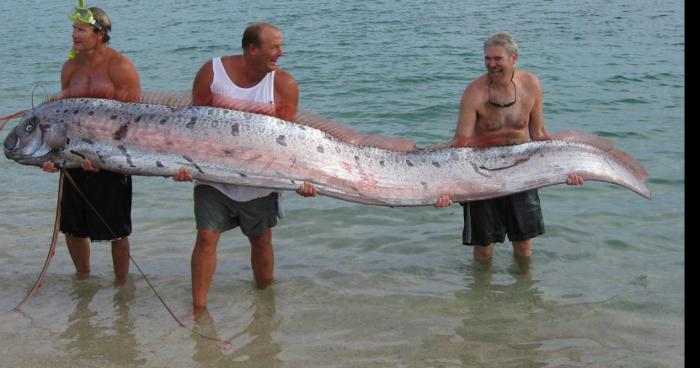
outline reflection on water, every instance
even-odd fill
[[[135,328],[133,319],[129,317],[129,304],[133,301],[136,288],[132,277],[128,276],[123,285],[116,287],[113,297],[113,314],[108,315],[112,322],[105,326],[105,317],[100,315],[103,311],[94,311],[90,309],[90,304],[100,289],[105,289],[99,277],[91,276],[85,279],[73,281],[71,293],[72,299],[77,301],[76,307],[68,317],[68,326],[64,332],[59,335],[59,339],[67,341],[64,350],[73,356],[72,360],[76,365],[93,366],[96,361],[105,360],[119,366],[129,367],[136,366],[143,366],[145,361],[138,349],[138,343],[133,332]]]
[[[454,326],[454,335],[438,335],[424,341],[424,346],[431,346],[423,360],[429,364],[441,363],[445,366],[492,367],[541,367],[546,359],[537,349],[540,345],[532,342],[545,313],[548,308],[533,280],[531,259],[514,257],[512,263],[506,270],[499,269],[490,262],[484,264],[474,261],[463,268],[465,288],[455,293],[455,302],[458,307],[461,324]]]
[[[251,322],[244,330],[224,340],[233,342],[233,351],[229,353],[221,348],[220,344],[192,333],[192,337],[195,341],[195,349],[192,360],[208,367],[230,367],[234,361],[237,367],[280,367],[282,362],[276,357],[282,350],[279,344],[274,341],[272,335],[278,328],[281,321],[276,320],[276,308],[274,292],[271,288],[264,290],[256,290],[250,307],[253,311]],[[206,309],[195,318],[196,331],[206,336],[220,338],[214,319]]]

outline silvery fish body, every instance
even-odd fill
[[[111,100],[83,98],[59,100],[45,103],[28,112],[4,142],[5,156],[22,164],[39,166],[49,159],[65,167],[78,167],[83,158],[89,158],[96,167],[112,171],[135,175],[172,176],[182,167],[189,169],[196,179],[294,191],[305,180],[313,182],[320,194],[354,202],[374,205],[407,206],[433,205],[440,195],[447,194],[455,201],[485,199],[565,182],[569,173],[576,173],[589,180],[603,181],[623,186],[647,198],[651,195],[645,183],[646,173],[640,163],[623,152],[596,145],[563,140],[541,141],[511,146],[483,148],[448,148],[399,152],[380,148],[359,146],[344,142],[321,130],[264,115],[220,108],[133,103],[124,103]]]

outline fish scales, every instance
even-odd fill
[[[183,166],[197,179],[294,191],[305,180],[313,182],[320,194],[344,200],[372,205],[405,206],[432,205],[440,195],[447,194],[455,201],[486,199],[565,182],[569,173],[576,173],[587,179],[617,184],[649,198],[650,192],[645,182],[646,174],[640,164],[628,155],[622,157],[590,144],[557,140],[532,142],[511,146],[483,148],[448,148],[400,152],[374,147],[363,147],[344,142],[318,129],[255,113],[201,106],[180,107],[154,104],[126,103],[100,99],[64,99],[43,104],[30,111],[6,139],[4,146],[7,157],[23,164],[39,166],[48,159],[67,167],[77,167],[85,156],[98,167],[131,175],[172,176]]]

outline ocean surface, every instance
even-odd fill
[[[411,138],[420,146],[451,140],[463,89],[484,71],[482,43],[490,32],[508,30],[521,46],[518,67],[538,74],[543,86],[545,120],[550,131],[575,130],[604,136],[645,164],[653,197],[649,201],[621,187],[589,180],[583,187],[556,186],[540,189],[547,233],[534,239],[532,263],[523,266],[514,260],[510,243],[497,244],[491,266],[475,264],[469,247],[461,245],[462,209],[457,204],[448,209],[372,207],[324,197],[302,198],[293,193],[285,194],[287,215],[273,230],[277,280],[265,291],[253,285],[248,242],[237,229],[224,234],[218,248],[218,265],[209,296],[208,313],[182,327],[172,318],[133,264],[127,284],[115,288],[108,242],[92,245],[92,276],[78,281],[62,237],[43,286],[19,312],[11,311],[33,284],[47,256],[54,218],[58,176],[0,158],[0,367],[679,367],[685,364],[685,116],[684,1],[633,0],[529,1],[352,1],[228,0],[86,1],[105,9],[113,20],[112,46],[130,58],[139,70],[143,90],[189,91],[198,68],[213,56],[239,53],[242,30],[251,21],[270,21],[284,33],[285,55],[279,63],[299,81],[300,106],[365,133]],[[0,0],[0,116],[39,104],[45,94],[60,92],[60,70],[71,44],[70,1],[23,2]],[[176,316],[186,316],[191,309],[190,258],[195,236],[191,183],[176,183],[166,178],[134,177],[132,256]],[[229,348],[190,331],[232,343]],[[0,134],[2,140],[16,124],[14,120]]]

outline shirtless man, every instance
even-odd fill
[[[90,273],[90,241],[111,241],[111,248],[116,284],[123,284],[129,271],[129,245],[128,236],[131,232],[131,209],[132,187],[130,176],[94,168],[89,160],[85,160],[81,169],[67,169],[68,172],[75,181],[79,189],[107,222],[109,229],[105,226],[72,185],[65,185],[61,209],[61,221],[60,230],[65,234],[66,242],[78,276],[83,277]],[[112,99],[127,102],[137,102],[141,93],[139,76],[133,63],[117,51],[107,45],[110,38],[111,22],[108,16],[102,9],[95,7],[88,8],[79,6],[69,18],[73,21],[72,34],[73,48],[61,71],[62,98],[86,97]],[[58,171],[53,163],[49,161],[43,164],[44,171],[51,172]]]
[[[541,83],[534,74],[515,68],[518,58],[517,44],[511,35],[505,32],[498,32],[489,36],[484,43],[484,60],[487,72],[467,86],[462,97],[455,136],[452,145],[459,147],[481,147],[515,145],[533,141],[551,139],[544,122]],[[476,260],[483,263],[491,260],[494,242],[504,242],[506,233],[512,243],[514,254],[518,258],[530,257],[532,253],[530,239],[545,232],[537,189],[492,199],[464,202],[464,215],[463,244],[474,246],[473,251]],[[569,185],[583,185],[583,178],[573,172],[566,180]],[[450,206],[452,202],[448,195],[442,195],[434,206],[441,208]]]

